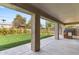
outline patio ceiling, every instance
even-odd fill
[[[52,16],[56,17],[57,18],[64,23],[79,23],[79,4],[75,3],[77,4],[74,3],[70,4],[72,3],[67,4],[69,3],[62,3],[64,4],[60,3],[61,4],[57,3],[49,3],[51,4],[47,3],[38,3],[40,4],[36,3],[38,4],[31,4],[34,6],[38,8],[39,8],[47,13]]]

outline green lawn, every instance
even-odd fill
[[[31,35],[21,34],[15,34],[13,35],[12,33],[11,35],[7,35],[3,36],[5,35],[0,35],[0,45],[10,44],[15,42],[27,40],[31,39]]]
[[[7,35],[3,36],[5,35],[0,35],[0,51],[6,49],[17,46],[22,44],[29,43],[31,40],[31,35],[23,34],[10,34],[12,35]],[[50,36],[46,36],[44,33],[42,36],[41,34],[41,39],[44,38],[48,37]]]

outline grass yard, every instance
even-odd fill
[[[0,51],[3,50],[13,47],[23,44],[31,42],[31,35],[23,34],[10,34],[12,35],[7,35],[3,36],[5,35],[0,35]],[[46,36],[44,33],[42,36],[41,34],[41,39],[44,38],[48,37],[50,36]]]
[[[4,45],[9,44],[20,41],[22,41],[31,39],[31,35],[21,34],[15,34],[13,35],[12,33],[11,35],[7,35],[3,36],[5,35],[0,35],[0,45]]]
[[[10,34],[12,35],[7,35],[3,36],[5,35],[0,35],[0,50],[3,50],[8,48],[15,47],[15,46],[27,43],[31,41],[31,35],[23,34]]]

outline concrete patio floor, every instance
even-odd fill
[[[79,55],[79,40],[65,39],[55,40],[54,37],[51,37],[41,40],[41,48],[40,52],[35,52],[31,51],[31,43],[26,44],[22,45],[12,48],[2,51],[0,51],[0,55]]]

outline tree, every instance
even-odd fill
[[[52,26],[52,22],[46,21],[46,31],[48,36],[50,32],[49,31],[51,30]]]
[[[27,24],[26,23],[27,28],[31,29],[32,25],[32,20],[29,20]],[[43,26],[40,22],[40,28],[43,28]]]
[[[14,20],[13,21],[13,28],[17,28],[19,32],[24,32],[26,25],[26,19],[20,15],[17,14]]]
[[[7,34],[7,31],[5,27],[4,29],[4,24],[6,20],[4,19],[2,19],[3,24],[2,24],[1,28],[2,26],[2,34],[5,35]]]
[[[18,28],[21,26],[25,26],[26,25],[26,21],[25,18],[20,15],[17,14],[14,20],[13,21],[13,27]]]
[[[3,25],[2,23],[2,28],[4,28],[4,24],[6,20],[4,19],[2,19]]]
[[[7,20],[3,19],[3,21],[2,19],[3,23]]]
[[[32,20],[29,20],[27,24],[26,25],[28,29],[31,29],[32,25]]]

